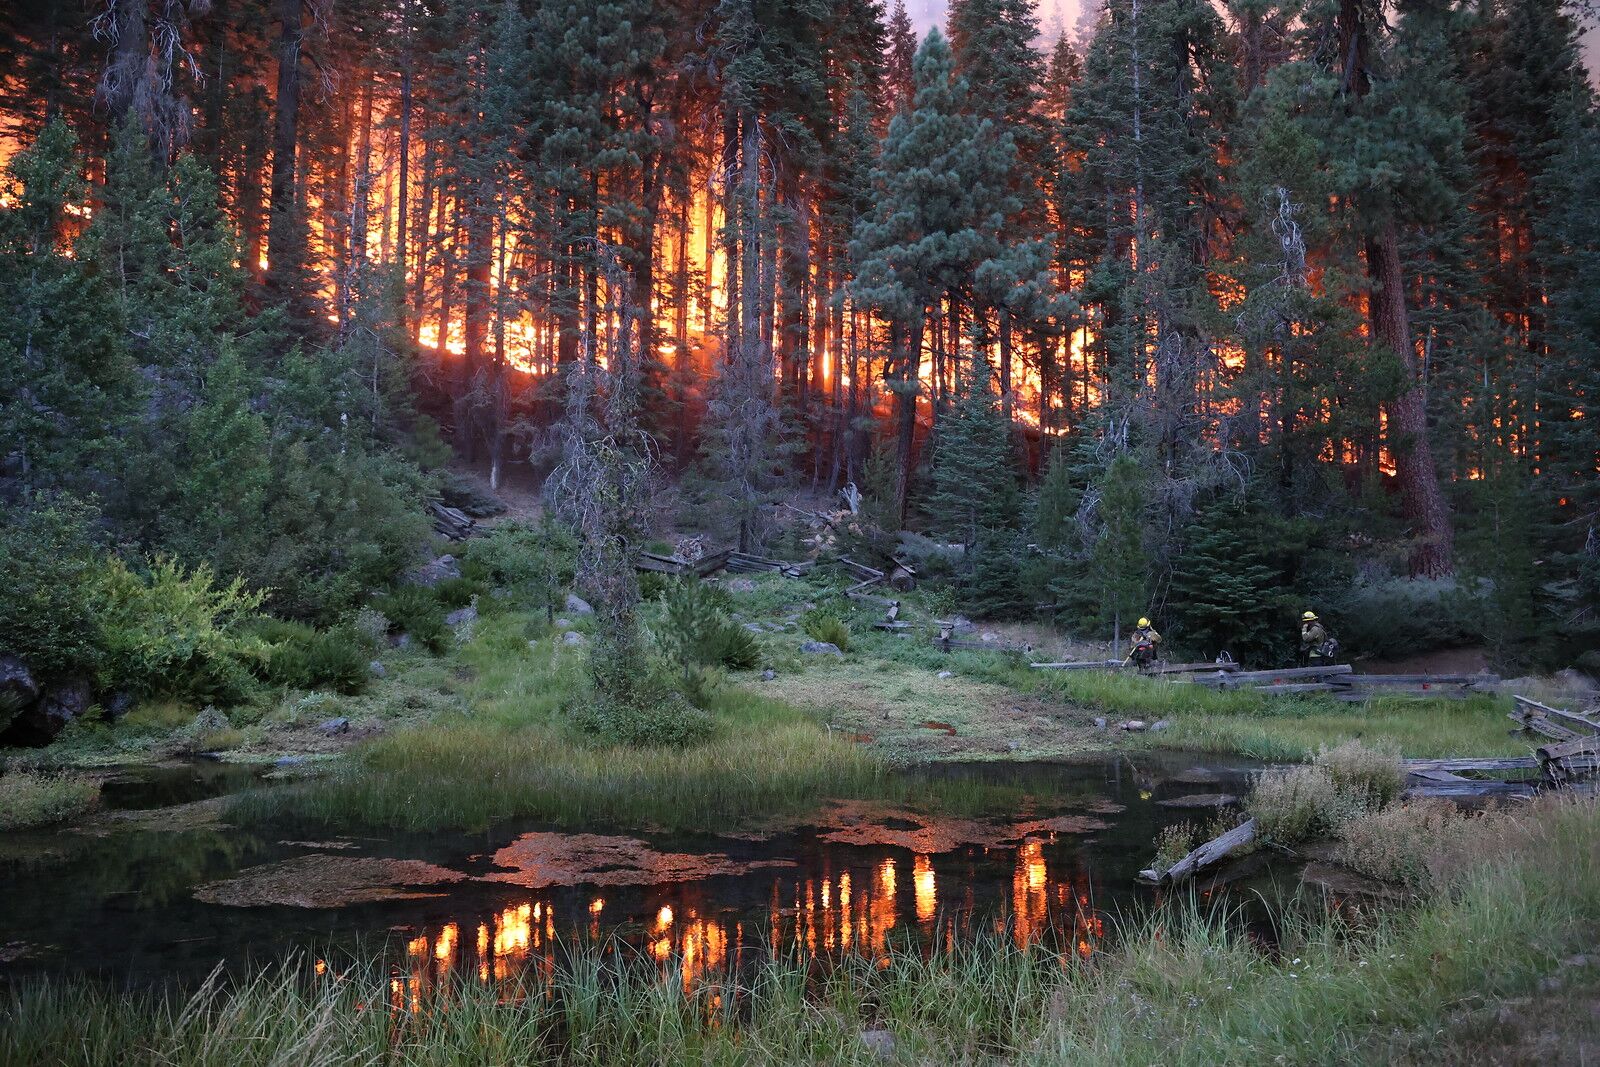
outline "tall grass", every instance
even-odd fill
[[[329,824],[409,829],[476,828],[515,817],[567,825],[646,825],[668,829],[715,826],[733,817],[787,812],[826,797],[866,795],[879,785],[886,774],[880,763],[803,713],[780,702],[731,687],[719,688],[710,702],[718,731],[708,742],[680,748],[597,746],[576,735],[564,711],[587,684],[581,651],[548,639],[529,643],[527,617],[510,615],[482,620],[478,637],[458,653],[468,684],[469,713],[444,714],[433,721],[374,739],[326,778],[244,795],[235,802],[235,815],[256,819],[285,815]]]
[[[13,769],[0,777],[0,830],[19,830],[50,825],[70,820],[92,809],[99,802],[100,780],[88,776],[71,774],[43,774],[21,769]]]
[[[338,979],[286,967],[231,985],[213,981],[191,997],[125,996],[103,987],[50,981],[26,983],[0,994],[0,1062],[61,1065],[168,1064],[440,1065],[473,1063],[654,1064],[883,1063],[860,1037],[865,1030],[889,1030],[896,1040],[886,1059],[899,1063],[1194,1064],[1449,1062],[1460,1057],[1449,1039],[1466,1008],[1492,1018],[1498,1001],[1531,993],[1572,952],[1591,945],[1600,916],[1600,818],[1593,802],[1549,802],[1476,821],[1473,861],[1415,907],[1388,913],[1356,928],[1323,911],[1285,915],[1275,951],[1266,951],[1227,916],[1183,900],[1121,930],[1112,949],[1088,960],[996,936],[935,951],[843,960],[829,969],[785,959],[687,984],[679,973],[587,949],[526,987],[459,984],[409,1010],[391,1011],[389,976],[380,964],[356,966]]]

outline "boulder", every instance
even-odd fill
[[[568,646],[580,646],[586,644],[587,640],[584,634],[578,631],[568,631],[562,635],[562,644]]]
[[[556,629],[564,631],[572,629],[574,624],[568,619],[564,617],[557,617],[553,624]]]
[[[937,673],[936,678],[943,680],[953,677],[953,672],[946,670],[944,670]]]
[[[381,661],[377,660],[372,660],[369,664],[369,672],[372,677],[378,678],[382,678],[386,676],[386,669]]]
[[[1583,693],[1592,693],[1597,691],[1596,681],[1584,672],[1573,668],[1566,668],[1555,673],[1554,680],[1564,689],[1574,692]]]
[[[44,688],[37,699],[17,712],[0,739],[2,744],[35,747],[41,747],[52,742],[70,722],[84,715],[92,704],[92,693],[86,681],[71,681]]]
[[[459,578],[461,574],[459,563],[453,555],[444,554],[414,569],[407,577],[412,584],[432,588],[447,579]]]
[[[107,721],[114,723],[120,720],[137,705],[137,700],[132,694],[125,691],[119,691],[104,696],[101,701],[103,716]]]
[[[843,659],[843,653],[836,645],[827,642],[813,641],[807,641],[801,645],[799,650],[802,654],[813,655],[831,655]]]
[[[446,615],[445,623],[454,629],[470,625],[478,619],[478,612],[474,605],[469,604]]]
[[[1162,719],[1157,721],[1150,726],[1151,732],[1160,732],[1170,728],[1171,724],[1169,720]]]
[[[1147,729],[1147,725],[1143,720],[1127,720],[1121,724],[1121,729],[1131,732],[1141,732]]]
[[[0,656],[0,729],[8,717],[37,700],[40,695],[40,686],[24,663],[12,656]]]
[[[863,1045],[870,1054],[878,1058],[885,1059],[893,1058],[897,1053],[897,1040],[895,1035],[892,1031],[880,1029],[862,1031],[859,1036]]]
[[[350,720],[344,716],[325,720],[316,727],[317,731],[328,736],[332,736],[348,732],[350,727]]]
[[[568,612],[575,615],[590,615],[594,614],[594,608],[587,602],[573,593],[568,593],[565,598],[564,609]]]
[[[776,679],[777,673],[771,669],[767,669],[762,672],[761,677],[763,681],[771,681]]]

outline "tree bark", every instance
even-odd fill
[[[303,0],[278,0],[279,37],[278,50],[277,94],[275,104],[272,169],[269,198],[268,259],[269,270],[268,283],[273,295],[294,305],[301,299],[300,274],[304,240],[298,203],[299,187],[296,162],[300,87],[300,53],[303,40]]]

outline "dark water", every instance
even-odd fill
[[[1239,764],[1190,775],[1192,758],[1151,756],[1089,764],[972,764],[918,772],[926,803],[820,805],[815,816],[770,832],[663,836],[640,834],[557,835],[536,824],[477,834],[437,833],[335,838],[294,828],[144,828],[103,818],[86,831],[8,836],[0,848],[0,982],[38,973],[97,975],[128,988],[201,978],[220,962],[236,970],[299,955],[314,959],[362,949],[387,952],[414,992],[447,974],[490,980],[553,964],[564,944],[615,939],[693,975],[774,953],[882,955],[893,946],[947,944],[987,931],[1028,942],[1042,938],[1086,955],[1099,948],[1115,918],[1148,906],[1156,897],[1134,882],[1160,826],[1182,819],[1204,821],[1210,813],[1168,810],[1156,802],[1193,793],[1240,792],[1250,769]],[[196,900],[196,889],[289,861],[266,895],[316,891],[317,875],[296,872],[376,859],[416,861],[384,891],[404,898],[314,908],[259,902],[250,907]],[[253,770],[199,764],[128,772],[105,787],[105,806],[115,812],[191,803],[252,785]]]

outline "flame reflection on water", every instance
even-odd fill
[[[1007,914],[992,919],[975,915],[974,883],[985,850],[974,849],[971,856],[913,854],[909,861],[891,857],[851,869],[825,869],[811,878],[774,877],[763,918],[766,938],[750,943],[747,918],[734,917],[702,896],[702,885],[655,886],[642,923],[601,927],[599,918],[608,901],[595,895],[569,928],[559,925],[551,899],[531,899],[493,912],[476,925],[475,937],[463,939],[461,923],[453,920],[425,930],[407,942],[404,966],[392,974],[389,1001],[393,1011],[418,1011],[421,996],[449,981],[475,977],[480,983],[551,982],[558,966],[558,954],[584,941],[624,960],[633,947],[686,992],[766,956],[820,960],[855,953],[886,967],[894,951],[948,949],[980,932],[991,931],[1024,947],[1047,939],[1067,952],[1087,958],[1097,952],[1106,933],[1103,918],[1093,909],[1094,887],[1085,870],[1068,860],[1051,858],[1041,841],[1029,840],[1014,849]],[[942,887],[961,886],[954,894]]]

